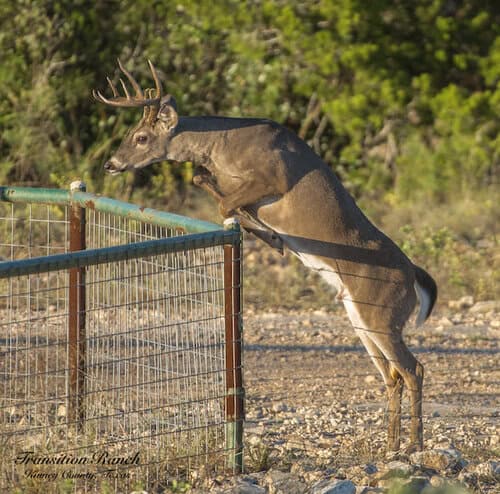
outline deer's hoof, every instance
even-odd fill
[[[234,209],[228,208],[225,207],[224,204],[220,203],[219,206],[219,211],[222,217],[224,218],[228,218],[235,215],[236,211]]]
[[[200,174],[198,175],[194,175],[192,180],[194,185],[196,186],[200,186],[203,184],[208,182],[208,181],[205,175]]]

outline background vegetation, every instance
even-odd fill
[[[104,89],[106,73],[117,78],[115,58],[119,57],[145,86],[152,84],[145,59],[152,58],[183,114],[222,114],[232,116],[264,116],[277,120],[297,132],[330,164],[369,215],[400,243],[407,252],[437,278],[445,298],[469,293],[478,298],[497,297],[500,278],[498,242],[500,145],[500,4],[492,0],[250,0],[121,0],[0,0],[0,183],[66,187],[74,177],[83,178],[91,191],[216,219],[207,197],[202,199],[190,188],[190,164],[175,168],[164,162],[139,173],[105,178],[101,165],[139,113],[135,111],[115,111],[91,101],[91,88]],[[303,292],[303,278],[289,300],[313,296]]]

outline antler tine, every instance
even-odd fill
[[[151,106],[146,106],[144,107],[143,116],[143,120],[144,120],[148,121],[149,119],[152,108]],[[145,97],[148,99],[152,98],[151,97],[151,89],[146,89],[145,92]]]
[[[120,69],[122,72],[127,78],[135,91],[136,95],[136,97],[140,98],[144,98],[143,92],[140,86],[136,81],[129,71],[123,66],[120,60],[121,59],[117,59],[118,64]]]
[[[110,105],[116,106],[120,106],[112,100],[110,100],[105,97],[97,90],[92,90],[92,94],[94,98],[95,99],[100,102]]]
[[[148,64],[152,73],[155,84],[156,92],[156,98],[161,99],[162,95],[162,85],[158,75],[154,66],[150,59],[148,59]]]
[[[119,94],[117,90],[115,85],[113,84],[112,80],[108,77],[106,77],[106,78],[111,89],[114,97],[119,97]]]
[[[102,101],[102,95],[98,92],[100,91],[92,90],[92,95],[94,99],[98,101]]]
[[[124,92],[127,100],[131,100],[131,98],[126,85],[124,81],[121,78],[119,79]]]

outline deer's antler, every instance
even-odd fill
[[[132,87],[135,91],[135,96],[131,96],[124,81],[120,77],[120,82],[125,96],[120,96],[116,87],[109,77],[106,78],[113,94],[113,98],[107,98],[98,91],[93,89],[92,93],[93,97],[100,102],[111,106],[122,107],[150,107],[144,113],[149,119],[156,117],[163,94],[161,83],[155,68],[150,59],[148,62],[155,84],[155,89],[147,90],[145,98],[143,90],[131,74],[122,64],[118,58],[118,65],[121,71],[126,77]],[[153,97],[153,91],[156,93]]]

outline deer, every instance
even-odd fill
[[[179,116],[175,99],[169,94],[164,94],[160,78],[152,62],[147,60],[156,87],[144,90],[118,59],[118,67],[129,83],[120,78],[123,96],[108,76],[107,80],[113,96],[108,98],[99,91],[91,91],[95,100],[109,106],[143,108],[143,116],[137,124],[129,129],[115,153],[104,164],[105,172],[114,175],[129,170],[137,170],[165,160],[175,163],[190,162],[194,165],[193,183],[210,194],[218,202],[220,214],[225,218],[235,217],[245,229],[282,254],[286,247],[306,266],[317,272],[336,292],[355,331],[382,377],[387,393],[387,450],[398,451],[401,447],[401,405],[403,389],[407,388],[410,400],[410,436],[407,451],[423,450],[422,399],[424,369],[403,341],[403,329],[416,311],[415,323],[418,327],[430,316],[437,298],[437,283],[424,269],[412,263],[397,245],[368,219],[328,165],[296,134],[274,121],[262,118],[236,118],[216,116]]]

